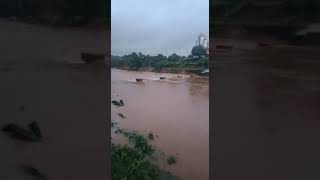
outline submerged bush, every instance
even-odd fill
[[[112,180],[125,180],[123,179],[130,180],[160,180],[160,170],[158,166],[150,162],[145,159],[145,154],[140,153],[139,151],[134,148],[131,148],[125,145],[124,146],[112,144]]]
[[[112,143],[112,180],[177,180],[178,178],[169,172],[164,171],[160,169],[158,165],[149,160],[152,159],[153,155],[156,150],[153,146],[149,144],[148,139],[153,138],[156,136],[151,132],[146,135],[142,134],[137,131],[131,131],[127,129],[119,128],[114,121],[112,123],[114,130],[115,128],[115,133],[122,135],[127,138],[133,144],[133,148],[126,145],[116,145]]]
[[[170,165],[175,164],[177,160],[176,157],[171,155],[171,156],[167,158],[167,163]]]

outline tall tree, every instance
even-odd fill
[[[198,46],[194,46],[192,49],[191,54],[194,56],[198,58],[202,57],[206,57],[208,55],[206,49],[201,45],[196,45]]]

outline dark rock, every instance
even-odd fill
[[[31,166],[22,166],[23,170],[24,168],[25,173],[26,173],[34,177],[35,177],[36,180],[48,180],[48,178],[42,173],[37,169]]]
[[[106,54],[101,54],[85,53],[81,53],[81,59],[88,64],[91,63],[95,62],[101,60],[99,61],[104,61],[106,56]]]
[[[33,122],[29,124],[29,126],[30,130],[34,133],[33,134],[40,138],[42,138],[42,134],[39,126],[37,122],[35,121],[33,121]]]
[[[139,82],[143,82],[143,79],[141,78],[136,78],[136,81]]]
[[[124,105],[119,102],[115,100],[113,100],[112,103],[113,105],[118,106],[122,106]]]
[[[118,102],[123,106],[124,106],[124,103],[122,99]]]
[[[27,141],[36,142],[40,141],[40,138],[36,136],[33,133],[33,132],[27,130],[15,124],[11,123],[12,124],[8,124],[4,126],[3,125],[2,131],[3,131],[10,134],[12,138],[18,139],[23,141]]]
[[[19,126],[12,123],[8,123],[10,124],[7,124],[2,127],[2,131],[7,132],[11,132],[15,130],[21,128]]]
[[[121,118],[125,118],[127,117],[122,114],[123,113],[118,113],[118,117],[119,115]]]

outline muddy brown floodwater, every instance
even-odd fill
[[[185,75],[179,78],[177,74],[171,74],[147,72],[138,72],[112,69],[112,76],[111,97],[116,100],[123,99],[125,104],[123,107],[116,107],[112,106],[112,119],[116,119],[120,127],[145,132],[153,132],[159,136],[153,143],[156,147],[167,154],[177,154],[178,162],[174,165],[167,165],[162,162],[160,166],[178,176],[184,180],[196,180],[194,179],[204,180],[209,179],[209,91],[208,93],[209,84],[208,77],[196,77]],[[134,78],[141,78],[145,79],[143,83],[136,83]],[[128,118],[122,119],[117,116],[118,112],[123,114]],[[166,80],[160,80],[160,76],[165,76]]]

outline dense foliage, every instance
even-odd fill
[[[132,148],[127,145],[121,145],[112,143],[112,150],[111,148],[112,156],[112,169],[112,180],[117,180],[171,180],[169,179],[176,180],[177,178],[169,172],[166,172],[160,169],[158,165],[150,160],[156,150],[149,142],[149,140],[154,140],[155,135],[151,132],[147,135],[142,134],[137,131],[131,131],[127,129],[119,128],[115,122],[112,122],[112,128],[115,129],[115,133],[123,136],[127,138],[133,144]],[[167,158],[167,163],[170,165],[175,164],[177,159],[174,155]]]
[[[155,56],[145,55],[141,53],[136,53],[134,52],[128,55],[120,56],[111,56],[111,63],[112,67],[120,68],[124,68],[137,70],[141,68],[150,68],[154,69],[159,70],[167,68],[178,69],[208,69],[208,55],[205,48],[202,46],[195,46],[192,50],[191,54],[187,57],[178,55],[174,53],[168,56],[166,56],[159,54]]]

